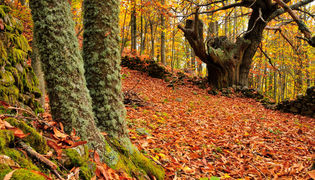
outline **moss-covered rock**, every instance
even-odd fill
[[[0,179],[4,179],[5,175],[11,172],[12,170],[8,165],[4,164],[0,164]]]
[[[166,69],[165,67],[159,64],[155,61],[148,59],[142,59],[139,57],[134,57],[124,56],[121,61],[121,66],[127,67],[131,69],[141,71],[147,73],[148,73],[149,76],[156,78],[162,79],[166,78],[168,74],[170,74]]]
[[[13,161],[17,163],[23,168],[39,171],[40,169],[35,165],[32,162],[29,158],[26,158],[22,152],[18,151],[13,148],[5,148],[1,153],[5,154],[6,155],[12,159]]]
[[[14,135],[13,135],[12,131],[6,130],[0,130],[0,152],[2,151],[12,143],[14,139]]]
[[[121,153],[120,154],[120,158],[118,162],[115,167],[111,167],[118,170],[123,170],[129,174],[134,177],[136,177],[139,179],[146,179],[155,178],[159,180],[163,180],[165,176],[165,172],[163,168],[151,160],[146,157],[141,153],[138,150],[134,145],[127,143],[119,143],[119,141],[113,138],[107,138],[108,142],[110,142],[111,146],[115,148],[117,152]],[[125,146],[129,144],[128,148]],[[123,144],[125,145],[120,145]]]
[[[13,174],[11,178],[11,180],[45,180],[45,177],[31,171],[32,170],[23,169],[20,169],[16,170]]]
[[[6,130],[0,130],[0,154],[8,156],[11,159],[16,163],[22,168],[24,168],[39,171],[40,169],[32,163],[33,162],[22,154],[22,152],[18,151],[12,147],[14,147],[14,136],[12,131]],[[2,176],[5,176],[11,168],[8,167],[3,165],[4,164],[0,164],[0,180]]]
[[[64,149],[63,151],[66,156],[64,159],[65,159],[64,164],[65,167],[70,169],[74,167],[80,167],[80,174],[79,172],[80,179],[84,180],[88,180],[92,178],[94,176],[95,168],[96,170],[96,165],[90,161],[89,162],[89,158],[87,148],[84,155],[82,157],[76,149]]]
[[[38,153],[44,154],[47,152],[48,148],[47,144],[44,138],[34,129],[28,125],[23,121],[20,121],[16,119],[12,118],[6,118],[5,120],[11,124],[11,125],[19,128],[26,134],[30,133],[29,134],[27,137],[23,138],[23,141],[30,144],[30,146],[34,148]]]
[[[11,104],[16,104],[19,102],[31,107],[32,109],[37,111],[40,107],[39,103],[34,99],[40,97],[41,93],[38,87],[38,81],[31,67],[26,63],[28,60],[28,54],[31,50],[27,40],[22,33],[23,29],[23,25],[17,20],[10,15],[10,8],[4,5],[0,5],[0,19],[2,19],[4,24],[4,29],[0,31],[0,64],[2,68],[0,71],[0,100],[6,101]],[[20,98],[25,95],[35,97],[30,99]]]

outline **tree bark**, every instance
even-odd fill
[[[165,65],[166,65],[165,50],[165,18],[163,14],[161,12],[161,51],[160,49],[161,57],[161,63]],[[161,4],[164,5],[165,5],[165,0],[161,0]]]
[[[40,103],[43,109],[45,109],[45,97],[46,93],[45,84],[44,75],[42,70],[42,66],[40,60],[38,49],[36,46],[36,42],[35,37],[33,37],[32,52],[32,64],[31,64],[35,74],[36,74],[37,77],[39,82],[38,87],[40,90],[42,94],[42,96],[40,98]]]
[[[164,178],[164,173],[162,169],[151,161],[145,158],[131,142],[129,138],[125,120],[125,108],[123,102],[121,87],[119,37],[119,0],[112,0],[108,1],[98,0],[84,0],[84,28],[85,30],[83,35],[84,39],[83,46],[83,57],[85,65],[85,74],[89,91],[92,98],[93,110],[95,114],[97,126],[103,131],[107,133],[107,140],[113,148],[117,150],[124,158],[128,165],[132,164],[135,168],[128,167],[132,174],[137,174],[141,176],[143,170],[145,172],[144,176],[150,175],[160,179]]]
[[[54,120],[63,123],[65,131],[69,133],[75,128],[78,134],[83,140],[87,140],[89,147],[97,151],[102,155],[102,160],[109,162],[110,167],[118,162],[118,155],[107,143],[95,125],[94,120],[94,116],[92,111],[91,100],[86,85],[86,81],[84,75],[83,60],[79,50],[79,46],[74,29],[74,24],[68,1],[60,0],[30,0],[30,6],[34,23],[34,34],[38,50],[42,63],[47,85],[47,91],[50,101],[51,113]]]
[[[137,37],[136,33],[137,31],[136,16],[136,0],[134,0],[131,2],[135,4],[131,4],[134,6],[131,13],[131,21],[130,19],[131,27],[131,49],[134,54],[137,50],[137,40],[136,35]]]

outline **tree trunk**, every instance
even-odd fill
[[[40,60],[38,49],[36,46],[36,42],[35,37],[33,37],[32,50],[32,67],[37,77],[39,82],[38,87],[40,90],[42,94],[42,96],[40,98],[40,103],[43,109],[45,109],[45,94],[46,96],[45,84],[44,75],[42,70],[42,66]]]
[[[153,21],[151,20],[149,20],[150,25],[151,37],[151,48],[150,57],[151,59],[154,58],[155,52],[155,43],[154,34],[154,30]]]
[[[161,51],[160,49],[161,57],[161,63],[165,65],[166,65],[165,50],[165,18],[163,14],[161,14]],[[165,4],[165,0],[161,0],[161,4],[163,5]]]
[[[63,123],[66,132],[71,132],[74,127],[78,134],[83,140],[87,140],[89,147],[96,150],[102,155],[102,159],[109,163],[112,167],[118,160],[118,155],[106,142],[104,138],[99,132],[94,122],[94,116],[92,110],[91,102],[84,75],[83,60],[79,50],[79,46],[74,29],[74,24],[68,1],[60,0],[30,0],[30,6],[34,23],[34,35],[39,54],[41,59],[47,85],[47,91],[50,101],[51,113],[54,120]]]
[[[136,0],[134,0],[131,2],[135,4],[131,4],[134,6],[131,13],[131,21],[130,19],[131,27],[131,50],[135,53],[137,50],[137,45],[136,34],[137,30],[136,17]]]
[[[115,150],[116,148],[120,154],[127,163],[131,174],[137,174],[137,176],[141,176],[143,170],[148,175],[154,176],[158,179],[163,179],[164,173],[162,169],[151,161],[143,156],[134,145],[132,145],[128,135],[125,119],[125,109],[121,89],[119,42],[119,0],[104,1],[102,0],[84,0],[84,30],[83,57],[85,64],[85,74],[89,91],[92,98],[93,110],[96,117],[97,126],[103,131],[107,133],[107,140]],[[121,168],[116,165],[114,168]]]
[[[248,28],[243,37],[238,37],[235,43],[230,42],[227,37],[217,37],[208,39],[206,45],[203,40],[203,23],[198,18],[198,8],[194,20],[188,19],[186,22],[185,28],[179,25],[179,27],[184,33],[184,35],[194,50],[196,54],[203,62],[207,64],[208,72],[208,80],[211,86],[218,88],[227,87],[235,84],[237,85],[248,86],[248,79],[249,71],[251,67],[252,59],[262,39],[262,34],[267,22],[265,21],[277,8],[264,1],[256,1],[249,6],[253,9],[249,21]]]

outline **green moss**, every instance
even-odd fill
[[[27,55],[31,50],[27,40],[22,34],[23,26],[21,22],[10,15],[10,13],[3,13],[11,8],[4,6],[0,6],[0,15],[3,16],[4,24],[4,30],[0,32],[0,66],[4,67],[5,71],[2,70],[0,73],[0,99],[8,102],[11,104],[16,104],[18,100],[23,100],[23,98],[18,98],[22,95],[28,95],[37,98],[41,97],[41,93],[37,87],[38,83],[37,79],[31,67],[26,63],[27,59]],[[30,106],[33,110],[37,110],[40,106],[32,100],[27,102],[21,101],[20,102]]]
[[[146,175],[148,175],[151,177],[155,176],[154,177],[159,180],[164,179],[165,175],[164,169],[160,166],[156,165],[155,162],[154,162],[146,157],[136,149],[136,147],[130,143],[124,143],[123,142],[124,146],[121,145],[118,140],[112,138],[108,140],[111,142],[112,146],[114,146],[119,153],[120,151],[120,159],[114,168],[115,169],[121,169],[125,171],[132,176],[141,179],[146,179]]]
[[[28,159],[23,156],[22,156],[21,152],[18,151],[12,148],[6,148],[1,152],[4,154],[8,156],[14,161],[19,164],[22,168],[30,169],[34,170],[39,171],[39,168],[33,164],[31,160]]]
[[[94,177],[95,168],[96,168],[95,164],[89,161],[88,157],[88,153],[86,153],[83,157],[74,149],[64,149],[63,151],[67,156],[70,160],[69,162],[66,162],[65,167],[71,168],[74,167],[80,167],[80,179],[88,180],[92,178],[93,175]],[[89,151],[84,151],[87,152]]]
[[[15,80],[11,72],[7,71],[2,72],[1,70],[0,73],[0,84],[4,86],[10,86],[14,84],[15,82]]]
[[[18,169],[18,170],[14,172],[12,178],[11,176],[11,180],[27,180],[25,179],[30,180],[45,180],[45,178],[44,177],[29,170],[23,169]]]
[[[12,171],[12,170],[8,165],[4,164],[0,164],[0,179],[4,179],[5,175]]]
[[[8,130],[0,130],[0,151],[2,151],[7,147],[13,142],[14,138],[13,132]]]
[[[8,119],[4,119],[8,122],[13,126],[20,128],[25,134],[30,133],[27,137],[23,138],[23,141],[30,144],[31,147],[35,149],[38,153],[45,154],[47,153],[48,147],[46,142],[44,138],[34,129],[28,125],[23,121],[20,121],[13,118],[6,118]]]

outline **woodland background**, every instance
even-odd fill
[[[276,178],[281,177],[290,179],[294,176],[303,178],[315,176],[313,151],[314,138],[313,131],[314,119],[299,115],[287,114],[264,108],[260,103],[250,99],[240,98],[237,94],[229,93],[224,97],[223,91],[217,96],[202,88],[195,86],[194,76],[207,77],[206,65],[197,58],[178,25],[183,25],[187,19],[193,19],[192,14],[196,11],[195,7],[208,2],[187,0],[175,1],[121,0],[119,20],[120,28],[120,47],[123,60],[137,61],[147,66],[150,62],[165,71],[175,72],[163,80],[153,78],[144,73],[123,67],[121,71],[125,101],[129,98],[131,104],[126,103],[127,117],[120,119],[128,127],[129,133],[124,126],[112,126],[119,130],[123,129],[124,133],[141,153],[137,154],[143,159],[134,164],[151,167],[145,171],[150,175],[150,171],[156,169],[162,172],[156,177],[163,179],[165,170],[166,178],[183,179],[191,177],[203,179],[234,178],[253,178],[260,179],[270,177]],[[82,142],[78,136],[87,131],[78,127],[73,131],[70,118],[59,120],[53,119],[49,112],[49,99],[42,96],[46,102],[41,104],[35,99],[40,97],[37,81],[30,65],[36,68],[29,46],[34,43],[32,18],[28,0],[5,1],[11,8],[9,15],[7,7],[0,5],[0,38],[8,39],[5,48],[9,55],[2,53],[0,57],[15,65],[17,70],[22,63],[22,76],[14,75],[23,82],[13,80],[11,71],[18,72],[10,67],[10,63],[2,62],[6,69],[2,74],[3,97],[7,94],[19,97],[23,96],[23,103],[36,110],[32,113],[22,108],[8,105],[5,101],[10,100],[11,96],[1,101],[0,142],[1,153],[21,161],[21,153],[14,148],[30,149],[22,141],[30,144],[39,153],[37,158],[43,156],[56,160],[65,154],[72,159],[64,171],[50,171],[19,162],[23,166],[30,166],[35,174],[48,178],[75,174],[81,171],[86,179],[90,178],[123,177],[127,179],[127,174],[114,171],[100,161],[98,154],[94,150],[93,157],[83,156],[84,160],[77,160],[78,153],[71,149],[96,139]],[[314,48],[299,37],[303,37],[295,23],[286,12],[270,22],[264,32],[263,40],[256,52],[250,73],[249,88],[256,89],[271,101],[278,102],[288,99],[295,99],[297,95],[306,93],[306,89],[314,85]],[[242,36],[247,29],[246,25],[251,12],[245,8],[237,7],[222,11],[218,11],[213,14],[200,14],[199,18],[203,21],[205,26],[204,37],[209,37],[208,26],[212,23],[216,36],[225,36],[232,41],[237,37]],[[77,37],[82,50],[83,43],[82,0],[64,1],[55,0],[56,4],[71,8]],[[311,3],[295,11],[311,31],[314,32],[314,5]],[[200,6],[201,10],[209,11],[233,4],[238,1],[215,1],[206,6]],[[53,115],[60,115],[64,108],[60,108],[67,101],[62,101],[55,105],[51,97],[50,107],[59,108]],[[1,168],[1,176],[19,176],[9,167]],[[122,157],[129,152],[110,141],[112,146]],[[88,133],[100,135],[104,138],[108,138],[111,131],[104,131]],[[313,101],[314,87],[308,90],[307,100]],[[17,94],[9,89],[14,84],[24,93],[20,96],[18,88]],[[104,47],[104,52],[111,54],[111,63],[120,61]],[[45,104],[46,112],[37,116],[38,108]],[[89,163],[96,164],[95,172],[86,169]],[[137,169],[132,169],[128,174],[136,177]],[[23,27],[16,21],[8,15],[15,17],[23,23]],[[104,38],[117,35],[108,31]],[[93,112],[100,117],[107,114]],[[109,103],[101,101],[99,107]],[[9,134],[14,132],[14,138],[5,135]],[[51,165],[51,169],[56,170],[56,165]],[[33,1],[33,5],[43,1]],[[160,165],[151,166],[149,162]],[[290,1],[289,5],[299,1]],[[56,26],[60,26],[61,22],[56,22]],[[50,86],[50,93],[55,91]],[[42,30],[37,36],[46,32]],[[122,111],[124,107],[115,108]],[[34,45],[32,51],[37,51]],[[116,98],[121,105],[120,98]],[[16,172],[24,170],[19,168]],[[41,13],[37,6],[37,12]]]

